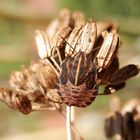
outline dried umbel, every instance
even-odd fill
[[[28,67],[24,68],[20,71],[13,73],[11,77],[10,82],[12,89],[2,88],[0,90],[0,99],[11,107],[25,114],[27,114],[33,111],[42,110],[57,110],[65,118],[64,112],[63,112],[61,104],[64,103],[67,105],[67,123],[68,133],[71,125],[73,129],[77,132],[74,126],[71,122],[71,107],[69,106],[85,107],[89,105],[93,102],[97,95],[106,95],[111,94],[118,90],[124,88],[127,80],[135,76],[139,73],[139,67],[135,65],[131,64],[121,68],[119,68],[119,61],[117,53],[120,45],[120,41],[119,36],[117,32],[117,25],[112,22],[100,22],[96,23],[93,19],[89,19],[85,24],[84,14],[77,12],[72,13],[69,9],[65,9],[59,14],[58,18],[54,19],[47,27],[46,31],[36,30],[36,42],[39,55],[41,59],[38,63],[33,63]],[[134,118],[127,115],[125,121],[121,113],[118,112],[111,116],[111,121],[108,117],[106,129],[107,129],[107,136],[112,137],[116,133],[119,140],[120,136],[124,136],[126,131],[122,132],[122,131],[127,125],[129,118]],[[101,84],[105,86],[104,93],[99,93],[98,90]],[[135,127],[139,128],[139,117],[136,117],[135,122]],[[70,139],[70,132],[68,134],[68,139]],[[139,131],[134,131],[138,134],[139,134]],[[79,140],[82,140],[81,135]],[[111,126],[113,130],[110,129]]]
[[[117,33],[117,27],[115,23],[111,22],[100,22],[96,23],[93,19],[89,19],[85,25],[84,15],[80,12],[76,12],[72,13],[69,9],[64,9],[57,18],[50,23],[47,28],[45,32],[41,31],[36,31],[36,41],[39,55],[42,59],[40,62],[31,64],[28,68],[24,68],[20,71],[14,73],[11,77],[10,83],[13,89],[17,91],[21,91],[27,94],[29,99],[38,102],[45,103],[53,97],[52,102],[62,103],[63,102],[71,106],[85,107],[91,104],[94,100],[97,95],[104,95],[113,93],[117,90],[122,89],[125,85],[125,81],[130,78],[133,77],[139,73],[139,68],[135,65],[128,65],[120,69],[119,66],[119,62],[117,54],[120,45],[119,41],[119,36]],[[104,93],[100,94],[98,91],[100,85],[105,85]]]
[[[96,43],[98,38],[97,35],[97,26],[93,19],[89,19],[85,25],[77,27],[72,31],[68,39],[65,51],[66,58],[64,60],[61,65],[61,70],[59,78],[58,87],[59,93],[62,99],[67,105],[72,106],[85,107],[91,104],[94,100],[97,95],[104,95],[113,93],[117,90],[122,89],[125,85],[125,81],[132,77],[137,75],[139,72],[139,67],[135,65],[128,65],[120,69],[119,68],[119,62],[117,54],[120,45],[119,41],[119,37],[117,33],[117,30],[113,29],[109,31],[105,31],[101,34],[102,38],[100,45]],[[100,85],[105,85],[104,93],[98,93],[98,89]],[[98,45],[98,47],[95,46]]]
[[[46,63],[48,62],[38,61],[40,62],[32,63],[29,67],[25,68],[21,68],[23,69],[20,71],[15,72],[11,75],[10,82],[11,87],[15,90],[9,90],[5,88],[1,91],[1,97],[6,97],[0,99],[12,107],[15,108],[21,112],[22,112],[25,114],[29,113],[32,111],[40,110],[45,109],[53,108],[60,109],[60,105],[56,103],[60,103],[62,102],[55,88],[56,86],[56,84],[57,76],[52,68]],[[28,106],[27,108],[27,112],[25,109],[25,111],[21,108],[25,108],[24,103],[25,105],[28,100],[29,105],[30,103],[30,111],[28,111]],[[14,95],[15,91],[17,93],[15,97]],[[22,99],[24,99],[22,102],[21,100],[23,96],[24,98]],[[27,100],[25,102],[25,96]],[[10,105],[11,101],[13,103]],[[8,98],[9,100],[6,99]]]
[[[66,45],[65,51],[66,55],[71,56],[69,57],[73,57],[76,53],[81,52],[86,53],[84,54],[88,54],[92,51],[94,43],[95,43],[97,32],[96,23],[91,19],[89,19],[85,26],[79,26],[74,29],[70,35],[68,41],[69,44]]]
[[[57,76],[52,68],[46,63],[48,62],[38,61],[40,62],[32,63],[31,64],[28,68],[24,67],[23,67],[21,71],[17,71],[12,74],[10,78],[10,84],[13,89],[22,90],[23,90],[31,92],[35,90],[44,90],[44,92],[46,92],[50,89],[51,89],[55,88],[57,77]]]
[[[140,116],[140,112],[138,108],[140,107],[140,100],[138,99],[132,99],[124,105],[124,106],[121,110],[109,113],[106,118],[105,121],[105,125],[104,125],[106,137],[111,138],[112,138],[114,135],[116,140],[120,139],[123,140],[123,139],[126,140],[126,139],[131,140],[135,140],[140,139]]]
[[[61,63],[65,58],[65,51],[66,41],[64,40],[68,39],[71,32],[75,27],[83,26],[85,22],[85,19],[83,13],[79,12],[73,12],[68,9],[63,9],[60,13],[58,17],[59,18],[54,19],[47,27],[46,31],[41,31],[37,30],[36,33],[36,42],[39,54],[41,58],[49,57],[51,60],[56,66],[58,62],[59,67]],[[57,65],[55,68],[58,69],[59,69]]]

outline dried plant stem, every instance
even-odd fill
[[[72,136],[71,125],[71,106],[66,106],[66,122],[67,136],[67,140],[72,140]]]
[[[60,67],[57,63],[53,57],[50,57],[50,58],[59,71],[61,71]]]
[[[56,48],[56,49],[58,56],[60,64],[62,63],[62,60],[60,52],[58,48]]]
[[[75,110],[74,106],[71,106],[71,125],[74,125],[75,117]],[[74,130],[72,130],[72,140],[76,140],[76,134]]]
[[[75,133],[76,134],[79,136],[79,140],[84,140],[84,139],[81,135],[77,128],[76,128],[74,123],[71,123],[71,127],[72,129]],[[64,120],[65,122],[66,120],[66,116],[64,112],[62,111],[64,110],[61,110],[56,107],[58,109],[56,109],[60,115]]]
[[[64,120],[65,122],[66,120],[66,116],[62,109],[61,109],[54,104],[54,107],[47,108],[49,107],[45,108],[45,104],[44,106],[42,105],[36,104],[38,105],[33,105],[32,110],[33,111],[46,111],[51,110],[56,111],[54,110],[58,111],[58,112],[60,115]],[[71,108],[71,125],[70,123],[71,127],[71,128],[75,135],[76,133],[79,138],[79,140],[84,140],[77,128],[75,127],[74,120],[75,119],[74,115],[75,113],[73,105]],[[72,140],[75,140],[75,136],[74,139]]]

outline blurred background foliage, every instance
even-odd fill
[[[51,19],[58,15],[60,9],[67,7],[73,10],[79,10],[83,12],[87,17],[92,17],[96,20],[112,20],[117,21],[120,27],[119,31],[121,38],[122,42],[122,46],[119,51],[121,66],[130,63],[140,64],[140,11],[140,0],[37,0],[0,0],[0,84],[3,86],[8,86],[8,79],[11,72],[15,70],[19,70],[22,65],[28,65],[32,61],[39,59],[37,53],[35,45],[34,36],[34,31],[37,29],[45,29],[46,26]],[[37,136],[34,134],[41,130],[48,130],[45,134],[49,134],[51,129],[60,132],[60,139],[65,139],[65,136],[61,137],[62,132],[58,131],[56,124],[60,130],[61,125],[63,130],[65,126],[63,120],[59,119],[59,115],[54,112],[41,112],[33,113],[29,116],[25,116],[17,112],[10,109],[2,103],[0,103],[0,139],[7,140],[15,140],[19,137],[12,137],[12,135],[22,134],[34,131],[33,135]],[[100,140],[105,139],[102,131],[96,134],[97,129],[96,120],[98,117],[99,128],[102,129],[102,125],[104,113],[109,109],[109,101],[112,97],[106,96],[104,97],[98,97],[93,104],[89,107],[85,109],[77,109],[78,113],[77,114],[77,121],[79,125],[80,131],[81,131],[82,122],[87,123],[83,125],[83,133],[85,138],[90,140],[94,138]],[[140,75],[127,82],[126,88],[116,93],[120,97],[122,102],[124,102],[131,98],[135,97],[139,97],[140,92],[140,88],[139,84],[140,80]],[[94,136],[84,134],[89,130],[94,129]],[[47,135],[43,135],[42,132],[39,136],[43,140],[47,139]],[[48,137],[51,139],[56,139],[53,137]],[[27,137],[22,136],[27,140]],[[53,129],[49,127],[54,126]],[[84,129],[85,125],[87,129]],[[97,134],[101,132],[101,135]],[[59,122],[54,120],[59,120]],[[93,123],[89,122],[92,121]]]

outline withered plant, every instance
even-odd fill
[[[72,137],[72,131],[79,134],[79,139],[82,140],[83,139],[75,127],[74,122],[74,106],[81,107],[86,107],[92,103],[98,95],[106,95],[111,94],[118,90],[124,88],[126,80],[137,75],[139,72],[139,67],[133,64],[129,65],[119,68],[118,50],[120,45],[120,40],[117,32],[118,28],[117,23],[104,21],[96,23],[93,19],[89,19],[86,23],[84,16],[81,12],[76,12],[72,13],[70,10],[66,9],[61,12],[59,16],[50,23],[47,27],[46,31],[36,30],[36,42],[39,55],[41,59],[37,62],[31,63],[30,67],[25,67],[20,71],[15,72],[11,75],[10,80],[11,89],[1,88],[0,93],[0,99],[11,107],[25,114],[28,114],[33,111],[44,110],[55,110],[59,112],[66,120],[67,128],[67,140],[76,139]],[[101,85],[105,86],[104,93],[99,93],[98,90]],[[61,104],[66,104],[66,114],[64,108]]]
[[[113,138],[113,137],[117,140],[139,140],[140,138],[140,100],[138,99],[132,99],[128,101],[124,106],[120,108],[116,108],[116,109],[108,113],[106,117],[104,126],[105,134],[107,138]],[[117,98],[119,97],[114,97]]]

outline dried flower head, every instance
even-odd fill
[[[60,103],[62,102],[56,90],[55,91],[57,76],[53,70],[49,65],[49,63],[47,66],[47,62],[42,61],[38,61],[40,62],[33,63],[27,68],[22,68],[22,70],[20,71],[15,72],[11,75],[10,82],[11,87],[17,91],[17,93],[21,92],[21,93],[25,94],[30,101],[32,106],[32,110],[38,110],[39,108],[38,109],[34,103],[38,103],[41,110],[41,106],[43,108],[57,107],[60,108],[60,105],[54,104],[59,102]],[[56,98],[57,96],[57,100]]]
[[[28,91],[33,91],[37,89],[38,90],[42,87],[46,91],[50,89],[55,88],[57,77],[57,76],[53,70],[48,64],[41,61],[35,63],[31,63],[31,64],[28,68],[24,67],[23,67],[21,71],[17,71],[12,74],[10,78],[10,84],[12,88],[17,89]]]
[[[140,105],[140,100],[138,99],[132,99],[126,103],[122,108],[123,109],[114,112],[110,112],[107,116],[105,120],[105,125],[104,125],[106,137],[110,138],[114,136],[115,136],[116,140],[117,140],[119,136],[120,139],[126,139],[133,140],[140,139],[140,121],[140,113],[138,109]]]

